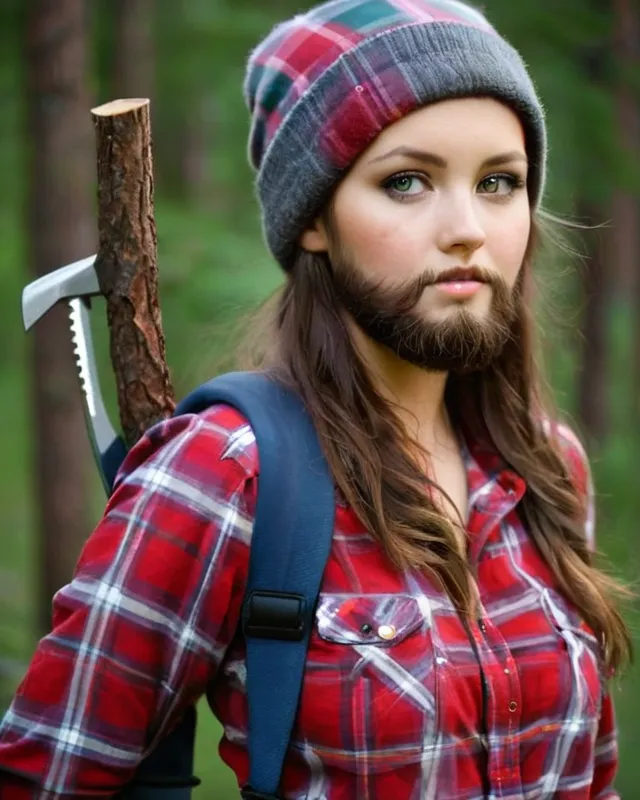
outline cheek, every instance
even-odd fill
[[[509,284],[513,286],[523,262],[529,239],[531,225],[528,207],[526,212],[518,215],[511,219],[508,225],[502,224],[499,229],[493,232],[491,244],[494,265]]]
[[[346,203],[340,208],[336,207],[336,218],[340,220],[339,233],[340,240],[351,261],[370,277],[382,279],[393,276],[397,278],[410,278],[424,269],[426,248],[425,238],[426,226],[412,225],[407,214],[396,214],[388,201],[382,202],[365,197]]]

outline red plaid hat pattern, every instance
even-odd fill
[[[527,137],[530,162],[530,197],[536,205],[542,192],[546,150],[546,136],[542,109],[520,54],[501,37],[479,11],[457,0],[332,0],[277,26],[250,55],[244,88],[245,98],[252,116],[248,158],[258,172],[257,183],[266,240],[275,257],[287,269],[303,226],[319,211],[342,174],[385,127],[422,105],[449,97],[492,96],[510,104],[521,117]]]

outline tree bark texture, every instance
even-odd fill
[[[149,106],[149,100],[120,100],[92,110],[97,146],[99,246],[96,266],[100,287],[106,299],[111,359],[115,375],[121,425],[126,442],[132,446],[151,425],[169,417],[176,406],[167,362],[158,293],[157,244],[153,202],[153,182]]]
[[[28,143],[27,256],[33,278],[95,252],[95,231],[90,188],[92,169],[91,125],[87,112],[90,103],[86,81],[85,25],[82,0],[30,0],[26,22],[26,135]],[[50,311],[34,328],[31,394],[35,416],[32,434],[34,460],[35,518],[38,541],[37,600],[37,625],[39,635],[51,629],[51,596],[70,579],[81,547],[90,529],[88,508],[90,451],[86,436],[83,411],[66,308],[59,306]]]

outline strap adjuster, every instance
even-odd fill
[[[241,797],[245,800],[281,800],[280,795],[266,794],[254,790],[249,786],[245,786],[241,791]]]
[[[244,603],[242,615],[243,632],[246,637],[262,638],[289,641],[299,641],[304,638],[306,631],[306,598],[302,595],[265,591],[252,591]]]

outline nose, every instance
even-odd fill
[[[464,192],[441,198],[437,223],[437,244],[440,250],[445,253],[452,253],[458,250],[464,256],[469,257],[485,244],[486,234],[474,202],[474,197]]]

